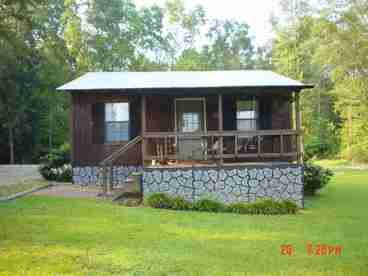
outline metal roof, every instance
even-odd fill
[[[87,73],[80,77],[58,88],[58,90],[72,91],[91,90],[105,90],[146,89],[162,89],[209,88],[242,87],[246,88],[259,87],[277,87],[281,88],[285,87],[292,88],[299,90],[306,88],[312,88],[312,85],[307,85],[295,80],[291,79],[270,71],[256,70],[245,70],[241,71],[181,71],[159,72],[93,72]]]

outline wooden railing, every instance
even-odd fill
[[[113,165],[115,161],[130,149],[134,146],[142,141],[142,136],[137,136],[126,144],[124,145],[120,148],[115,151],[99,163],[99,166],[102,170],[102,194],[105,195],[107,194],[108,190],[113,190]]]
[[[167,160],[191,160],[196,159],[203,160],[216,159],[220,160],[224,159],[251,158],[255,159],[266,158],[288,158],[296,161],[301,153],[298,144],[300,133],[295,130],[268,130],[246,131],[214,131],[191,133],[165,132],[146,132],[143,137],[145,145],[145,152],[143,152],[143,158],[145,161],[156,160],[162,161]],[[185,141],[191,141],[186,146]]]

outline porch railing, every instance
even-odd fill
[[[144,161],[157,160],[161,161],[168,160],[207,160],[238,159],[287,158],[294,161],[298,161],[301,154],[298,146],[300,133],[296,130],[290,129],[282,130],[267,130],[245,131],[214,131],[190,133],[166,132],[147,132],[142,136],[145,144],[143,155]]]

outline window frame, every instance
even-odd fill
[[[249,96],[247,97],[243,97],[236,99],[236,125],[237,131],[252,131],[259,130],[259,99],[255,96]],[[243,101],[249,101],[254,102],[254,109],[248,111],[253,111],[255,115],[254,118],[244,119],[238,118],[238,112],[239,114],[238,107],[238,102],[242,102]],[[239,129],[239,125],[238,122],[241,121],[254,121],[255,123],[255,128],[253,129],[249,129],[245,130],[243,129]]]
[[[131,121],[130,106],[130,102],[125,101],[123,102],[120,101],[116,102],[105,102],[104,105],[104,144],[108,145],[115,144],[120,144],[126,142],[128,142],[130,139],[131,129],[130,131],[131,125]],[[108,104],[127,104],[128,121],[108,121],[107,118],[107,114],[106,110]],[[107,136],[108,130],[108,125],[112,123],[120,123],[120,124],[128,122],[127,123],[127,139],[121,140],[113,140],[111,141],[107,140],[108,134]]]
[[[203,105],[203,132],[207,132],[207,124],[206,99],[205,97],[185,97],[181,98],[177,97],[179,98],[175,98],[174,111],[174,115],[175,125],[174,125],[176,133],[177,132],[179,132],[178,120],[177,113],[177,102],[180,101],[201,101]],[[194,133],[196,132],[191,132]]]

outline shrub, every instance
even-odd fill
[[[254,214],[272,215],[283,214],[284,214],[284,211],[282,206],[281,203],[270,199],[266,199],[264,200],[260,200],[254,203],[251,203]]]
[[[225,210],[225,206],[221,203],[217,201],[209,199],[203,199],[196,201],[193,205],[193,210],[207,212],[220,212]]]
[[[305,157],[304,155],[305,160],[307,160],[315,158],[325,158],[331,155],[330,151],[331,153],[330,145],[317,141],[313,140],[312,142],[306,144],[304,149],[305,151]]]
[[[40,174],[46,179],[48,180],[62,182],[72,182],[72,168],[70,164],[70,144],[65,144],[57,149],[51,150],[48,154],[41,158],[41,163],[39,167]]]
[[[253,203],[237,203],[227,206],[226,211],[228,212],[242,214],[249,214],[256,215],[260,214],[265,215],[276,215],[289,214],[293,214],[297,213],[298,208],[295,202],[287,200],[279,202],[269,199],[261,200]]]
[[[317,165],[312,164],[308,162],[304,164],[304,194],[307,195],[313,195],[319,190],[326,186],[330,180],[334,173],[330,170]]]
[[[244,203],[233,203],[235,204],[231,204],[226,207],[226,212],[232,213],[243,214],[250,214],[250,204]]]
[[[171,209],[176,210],[182,210],[186,211],[187,210],[191,210],[193,208],[192,204],[184,199],[185,198],[179,197],[175,197],[171,199]]]
[[[149,206],[155,208],[170,209],[172,206],[172,199],[167,195],[163,193],[154,193],[150,195],[144,200],[144,205]]]
[[[176,197],[172,198],[164,193],[154,193],[147,197],[144,202],[145,205],[155,208],[159,208],[177,210],[192,210],[206,212],[225,212],[241,214],[247,214],[258,215],[256,214],[271,215],[294,214],[299,210],[295,202],[287,200],[278,202],[271,199],[260,200],[253,203],[235,203],[227,206],[217,201],[209,199],[201,199],[192,204],[181,197]]]
[[[295,202],[289,200],[285,200],[281,202],[282,208],[283,209],[285,214],[296,214],[298,210],[298,207]]]

